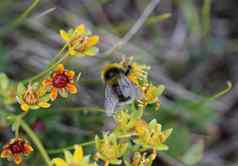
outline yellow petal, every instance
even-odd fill
[[[66,32],[64,30],[60,30],[60,35],[63,40],[67,42],[71,41],[70,40],[70,35]]]
[[[70,83],[68,84],[67,85],[67,90],[72,94],[76,94],[77,92],[77,88],[74,84]]]
[[[64,72],[64,65],[63,64],[59,64],[58,66],[57,64],[56,70],[57,72],[62,73]]]
[[[93,36],[89,37],[89,38],[87,42],[86,47],[89,48],[95,45],[99,42],[99,36]]]
[[[81,54],[84,54],[86,56],[94,56],[98,53],[99,49],[95,47],[92,47],[87,49]]]
[[[22,163],[22,159],[18,154],[14,154],[14,156],[13,157],[16,164],[17,165],[21,164]]]
[[[38,106],[40,106],[42,108],[49,108],[50,106],[50,104],[46,102],[39,102]]]
[[[69,166],[63,159],[59,158],[56,158],[52,160],[53,164],[55,164],[55,166]]]
[[[75,145],[75,150],[73,156],[73,158],[74,162],[78,162],[82,160],[83,158],[83,150],[81,146],[77,145]]]
[[[84,33],[85,33],[86,28],[85,28],[84,24],[80,24],[75,30],[75,34],[73,35],[80,35]]]
[[[29,110],[29,105],[25,103],[24,103],[22,104],[21,105],[21,109],[26,112]]]
[[[71,70],[64,73],[68,76],[69,79],[73,79],[75,75],[75,72]]]
[[[69,55],[74,56],[78,53],[77,51],[71,48],[69,50]]]

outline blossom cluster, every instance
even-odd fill
[[[93,142],[95,146],[95,153],[90,155],[84,155],[83,147],[80,145],[74,145],[74,153],[66,149],[63,150],[64,154],[64,158],[58,157],[52,159],[51,164],[58,166],[98,166],[102,164],[105,166],[114,165],[119,165],[123,164],[127,166],[151,166],[159,151],[169,150],[165,142],[172,132],[172,129],[162,130],[161,124],[155,119],[148,122],[143,119],[144,112],[150,104],[154,110],[160,109],[160,104],[159,97],[165,89],[163,85],[154,85],[149,79],[149,73],[150,67],[148,66],[136,63],[132,58],[124,58],[119,62],[113,64],[121,69],[125,68],[129,70],[124,74],[134,87],[140,91],[141,97],[123,105],[121,108],[117,108],[113,116],[116,127],[110,131],[103,133],[102,136],[95,136]],[[61,97],[65,98],[72,94],[78,93],[77,82],[81,74],[76,74],[74,70],[66,69],[60,57],[58,61],[53,61],[42,75],[36,79],[30,79],[27,83],[21,82],[14,86],[16,94],[9,93],[9,96],[16,96],[16,100],[19,104],[21,109],[24,113],[41,108],[45,109],[49,109],[57,98]],[[64,55],[69,58],[76,56],[95,56],[99,51],[96,45],[99,41],[99,36],[93,34],[82,24],[77,27],[68,31],[60,30],[60,35],[65,42],[64,50],[67,49]],[[24,157],[33,152],[33,148],[25,138],[19,137],[19,119],[23,116],[17,116],[15,124],[16,137],[9,141],[2,149],[1,154],[1,158],[5,158],[9,160],[13,160],[16,164],[21,164]],[[8,80],[5,75],[0,75],[0,88],[8,88]]]

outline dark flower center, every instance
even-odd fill
[[[69,78],[64,74],[56,74],[53,78],[53,86],[57,88],[62,88],[66,87],[69,82]]]
[[[22,142],[18,142],[18,141],[14,143],[10,146],[10,148],[12,153],[17,154],[15,153],[20,153],[24,152],[24,143]]]

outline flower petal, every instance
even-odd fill
[[[95,47],[90,47],[92,48],[89,48],[82,53],[87,56],[92,56],[96,55],[99,51],[99,49]]]
[[[26,154],[30,154],[33,150],[32,146],[28,145],[29,144],[24,144],[24,153]]]
[[[73,79],[75,75],[75,72],[71,70],[67,71],[66,70],[65,74],[69,79]]]
[[[38,105],[42,108],[49,108],[50,106],[50,104],[46,102],[39,102],[39,104]]]
[[[14,154],[13,159],[14,157],[14,160],[17,165],[21,164],[22,160],[22,159],[18,154]]]
[[[77,88],[74,84],[70,83],[68,84],[67,85],[67,90],[72,94],[76,94],[77,92]]]
[[[57,88],[53,88],[51,89],[50,98],[52,101],[56,99],[58,95]]]
[[[64,65],[63,64],[59,64],[58,66],[57,64],[56,70],[57,72],[62,73],[64,72]]]
[[[73,161],[73,156],[71,152],[67,150],[64,151],[65,161],[68,163],[72,163]]]
[[[26,112],[28,111],[30,107],[29,106],[28,104],[24,103],[21,104],[21,109]]]
[[[9,149],[6,149],[2,150],[1,154],[1,158],[7,158],[11,155],[11,151]]]
[[[56,158],[52,160],[53,164],[55,164],[55,166],[69,166],[63,159],[59,158]]]
[[[66,32],[64,30],[60,30],[60,35],[63,40],[67,42],[71,41],[70,40],[70,35]]]
[[[86,29],[84,24],[80,24],[78,27],[76,27],[75,31],[75,35],[80,35],[84,33],[85,33]]]
[[[75,162],[80,162],[83,158],[83,150],[81,146],[77,145],[75,145],[75,150],[73,156],[74,163]]]
[[[42,82],[43,86],[48,87],[52,85],[52,79],[47,79],[49,80],[43,80]]]
[[[68,52],[70,56],[74,56],[77,55],[78,52],[74,49],[73,48],[69,48],[69,52]]]
[[[61,97],[67,98],[68,96],[68,94],[65,88],[63,88],[59,90],[59,93]]]
[[[89,38],[87,42],[86,47],[89,48],[95,45],[99,42],[99,36],[95,36],[97,35],[93,36],[89,37]]]

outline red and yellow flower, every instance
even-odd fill
[[[90,34],[92,33],[88,30],[86,28],[83,24],[81,24],[73,30],[69,30],[68,32],[63,31],[65,30],[60,30],[60,35],[61,37],[67,44],[69,55],[75,56],[73,55],[89,56],[93,56],[97,54],[98,50],[98,48],[94,46],[99,42],[99,36],[93,35]]]
[[[25,140],[21,138],[14,138],[16,139],[12,139],[9,143],[4,146],[1,152],[1,158],[5,158],[9,160],[12,160],[18,165],[22,163],[22,157],[25,156],[29,155],[33,150],[32,146]]]
[[[50,90],[50,96],[51,100],[55,100],[57,97],[59,91],[59,94],[63,97],[67,97],[68,93],[75,94],[77,93],[77,88],[74,82],[75,72],[71,70],[68,70],[64,69],[64,65],[63,64],[59,64],[56,68],[56,70],[52,73],[50,78],[43,81],[43,86]]]

